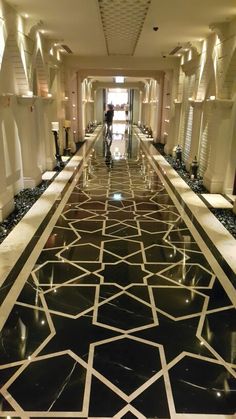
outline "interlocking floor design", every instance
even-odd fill
[[[146,184],[139,162],[134,159],[113,161],[113,168],[107,167],[101,155],[93,163],[93,172],[85,186],[80,179],[55,226],[1,333],[0,361],[1,407],[2,417],[27,418],[31,417],[132,418],[175,418],[175,413],[233,415],[236,411],[236,367],[235,310],[220,281],[215,275],[167,193],[160,179],[154,173],[151,184]]]

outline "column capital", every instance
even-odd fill
[[[17,96],[17,100],[18,104],[26,106],[33,106],[37,98],[37,96],[29,96],[23,95],[21,96]]]
[[[229,26],[228,22],[215,22],[211,24],[210,23],[209,28],[214,32],[215,32],[221,41],[226,37],[228,28]]]
[[[177,101],[179,100],[175,99],[174,102],[175,107],[180,107],[182,105],[182,101]]]
[[[233,108],[232,107],[234,102],[232,100],[226,99],[207,99],[207,101],[208,101],[212,104],[213,108],[221,110],[225,110]]]
[[[55,98],[51,97],[42,97],[42,102],[44,105],[48,105],[54,102],[55,100]]]
[[[78,71],[75,73],[77,74],[77,78],[80,78],[81,84],[87,77],[87,75],[82,72]]]
[[[198,109],[202,107],[204,101],[203,100],[199,100],[189,99],[189,102],[192,107]]]
[[[196,70],[199,66],[200,62],[200,55],[198,55],[192,59],[191,60],[186,62],[185,64],[181,65],[181,67],[183,71],[186,75],[186,76],[190,76],[194,74],[195,74]]]

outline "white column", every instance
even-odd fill
[[[139,94],[139,109],[138,122],[139,120],[142,124],[142,117],[143,119],[142,110],[142,105],[143,97],[143,93],[140,89]]]
[[[180,123],[181,111],[182,102],[175,101],[174,103],[174,107],[173,112],[171,109],[170,123],[170,127],[169,134],[167,138],[167,142],[165,145],[164,150],[166,154],[172,154],[172,153],[174,146],[178,144],[179,132]]]
[[[157,128],[157,137],[161,142],[162,130],[162,126],[163,108],[164,88],[164,72],[163,74],[159,81],[159,96],[158,109]]]
[[[226,169],[228,161],[230,149],[230,118],[231,110],[233,103],[231,100],[224,100],[216,99],[213,103],[213,109],[214,109],[212,117],[213,118],[212,125],[212,129],[209,134],[210,148],[209,164],[203,178],[203,183],[206,188],[212,193],[219,193],[223,192],[223,188],[224,184]]]
[[[4,97],[0,97],[0,154],[2,157],[0,167],[0,222],[2,222],[14,209],[14,199],[12,191],[9,191],[11,190],[7,188],[7,182],[6,178],[7,176],[6,172],[5,159],[5,152],[3,144],[3,134],[2,130],[3,112],[3,107],[9,106],[7,102],[9,100],[10,102],[10,99]]]
[[[193,114],[192,133],[190,151],[189,157],[185,163],[186,165],[186,169],[189,171],[191,167],[192,160],[196,157],[198,158],[199,143],[201,126],[202,117],[203,105],[203,101],[190,101],[190,103],[193,108]]]
[[[235,200],[233,210],[233,211],[236,215],[236,198]]]
[[[78,132],[78,137],[79,141],[83,141],[84,140],[85,132],[84,122],[83,113],[84,109],[83,108],[82,86],[83,79],[79,73],[77,73],[77,112]]]
[[[54,99],[50,98],[44,98],[42,99],[43,105],[43,114],[44,126],[45,144],[46,162],[46,166],[47,170],[52,170],[54,169],[56,165],[55,150],[54,142],[51,131],[51,122],[53,119],[52,102],[53,104]]]
[[[16,117],[20,140],[21,144],[22,158],[23,169],[24,187],[27,188],[32,188],[36,186],[41,182],[42,178],[41,172],[38,166],[37,157],[37,145],[36,128],[34,118],[34,111],[33,107],[34,99],[29,97],[18,97],[18,109]]]

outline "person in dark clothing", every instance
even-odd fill
[[[112,126],[114,113],[114,109],[113,105],[109,104],[108,107],[107,112],[106,110],[105,116],[106,130],[106,137],[108,137],[108,136],[112,137]]]

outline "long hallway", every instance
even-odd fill
[[[209,418],[232,418],[236,411],[235,348],[235,308],[220,278],[210,265],[183,219],[184,210],[180,215],[158,174],[153,170],[147,175],[143,166],[137,137],[125,141],[114,135],[113,143],[105,147],[102,137],[98,142],[83,173],[74,184],[72,192],[34,265],[31,274],[23,279],[24,285],[1,332],[1,361],[0,372],[2,416],[26,419],[35,417],[102,418]],[[118,151],[122,141],[123,152]]]

